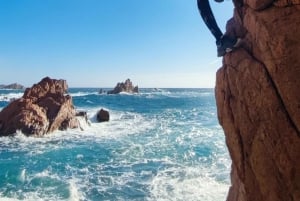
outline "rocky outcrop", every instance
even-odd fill
[[[132,81],[131,83],[130,79],[127,79],[124,84],[123,82],[121,83],[117,83],[116,87],[112,90],[107,92],[109,93],[107,94],[117,94],[122,92],[131,93],[139,93],[139,91],[138,86],[133,86]]]
[[[100,109],[97,113],[96,117],[98,122],[102,122],[109,121],[110,116],[108,111],[103,109]]]
[[[219,121],[223,128],[226,136],[226,141],[232,160],[231,186],[227,201],[296,201],[300,199],[300,90],[300,0],[279,0],[275,1],[265,0],[234,0],[235,6],[234,18],[230,20],[227,26],[227,30],[230,35],[234,35],[243,39],[241,47],[225,56],[223,60],[223,67],[217,72],[216,97]]]
[[[46,77],[37,84],[33,85],[32,88],[27,88],[24,93],[23,97],[12,102],[0,112],[0,136],[4,136],[14,134],[18,130],[27,135],[35,135],[39,136],[58,130],[64,130],[68,128],[75,128],[79,127],[79,123],[76,117],[76,112],[72,102],[72,98],[67,94],[67,84],[65,80],[57,80]]]
[[[14,84],[4,85],[0,85],[0,89],[18,89],[21,90],[26,88],[24,86],[17,83],[12,83]]]

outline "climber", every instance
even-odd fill
[[[200,14],[202,18],[206,25],[214,36],[216,40],[217,49],[218,57],[224,56],[227,53],[232,51],[238,44],[240,40],[241,39],[235,38],[233,38],[223,34],[217,24],[209,3],[209,0],[197,0],[197,3]],[[222,2],[225,0],[214,0],[217,2]]]

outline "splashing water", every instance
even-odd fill
[[[218,201],[225,200],[229,185],[229,174],[231,162],[225,145],[223,132],[217,121],[214,94],[213,89],[162,89],[158,90],[142,89],[140,94],[132,95],[111,95],[97,94],[98,89],[69,89],[77,109],[86,111],[92,124],[86,127],[84,131],[77,130],[57,131],[42,138],[25,137],[22,133],[18,133],[13,137],[1,137],[0,142],[0,200],[128,200],[143,200],[147,201],[162,200],[189,200]],[[96,123],[95,118],[96,113],[101,107],[109,110],[111,117],[110,122]],[[6,106],[9,102],[0,99],[0,108]],[[6,92],[6,97],[15,91]],[[5,93],[0,91],[0,98]]]

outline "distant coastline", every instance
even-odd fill
[[[19,90],[24,89],[26,88],[22,85],[17,83],[13,83],[13,84],[6,85],[2,84],[0,84],[0,89],[18,89]]]

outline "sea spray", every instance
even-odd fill
[[[69,188],[70,192],[69,201],[78,201],[83,200],[83,197],[82,197],[80,192],[79,192],[74,179],[73,179],[71,180],[70,180],[69,184]]]
[[[115,95],[98,94],[96,89],[70,89],[70,94],[77,94],[72,98],[77,109],[86,111],[91,124],[84,127],[84,130],[78,129],[62,131],[57,131],[42,138],[28,137],[19,132],[13,137],[2,137],[0,143],[0,199],[23,200],[142,200],[148,201],[165,200],[193,200],[218,201],[225,200],[229,185],[230,159],[225,145],[223,132],[217,121],[214,94],[213,89],[160,89],[162,90],[143,89],[137,94],[128,96],[123,94]],[[110,110],[111,118],[109,122],[99,123],[93,120],[97,111],[102,108]],[[9,103],[0,101],[3,107]]]

